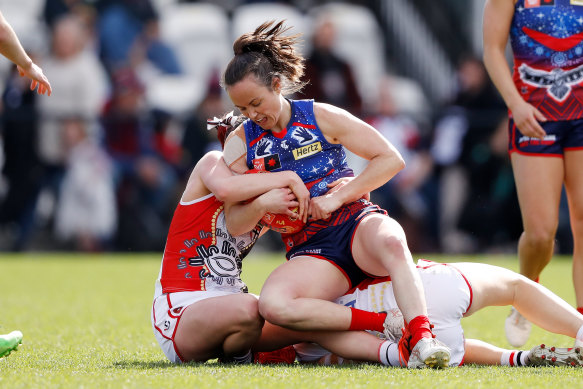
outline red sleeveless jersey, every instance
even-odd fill
[[[156,294],[190,291],[197,291],[216,290],[237,292],[246,291],[246,286],[240,277],[242,260],[258,238],[260,230],[259,225],[252,231],[243,235],[235,237],[231,236],[227,230],[223,208],[223,204],[212,194],[190,202],[180,202],[175,211],[170,227],[161,266],[160,275],[156,287]]]

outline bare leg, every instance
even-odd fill
[[[260,336],[263,320],[258,313],[257,298],[249,294],[237,294],[210,298],[195,303],[187,307],[182,315],[175,336],[175,344],[185,361],[205,361],[209,359],[225,356],[238,356],[246,353]]]
[[[349,330],[352,315],[350,308],[330,302],[348,291],[349,284],[347,280],[338,268],[327,261],[307,256],[297,257],[281,265],[273,271],[266,281],[262,289],[259,300],[259,312],[267,321],[290,329],[301,330]]]
[[[487,306],[497,306],[512,305],[531,322],[550,332],[566,335],[575,338],[578,330],[583,324],[583,316],[567,303],[543,286],[507,269],[490,265],[475,263],[457,263],[452,265],[461,271],[471,284],[475,296],[467,316]]]
[[[581,169],[583,162],[583,151],[567,151],[565,154],[565,185],[569,202],[570,220],[574,243],[573,260],[573,280],[575,291],[577,307],[583,307],[583,172]]]
[[[413,262],[402,227],[393,219],[384,215],[374,214],[366,217],[357,228],[352,245],[352,253],[358,266],[367,273],[378,276],[390,275],[392,281],[396,299],[405,319],[409,322],[414,318],[421,315],[427,316],[427,310],[424,295],[423,285]]]
[[[513,153],[511,159],[523,221],[524,231],[519,240],[518,250],[520,265],[520,273],[530,279],[535,280],[550,261],[554,251],[554,240],[558,222],[558,210],[564,175],[563,159],[546,157],[526,156]]]
[[[501,358],[504,351],[509,351],[479,340],[473,339],[465,339],[465,348],[464,363],[470,363],[484,365],[500,365]]]

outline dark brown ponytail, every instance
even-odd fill
[[[223,75],[222,83],[224,87],[229,87],[241,80],[249,74],[253,74],[262,85],[271,88],[274,77],[279,77],[282,82],[282,94],[289,94],[301,90],[305,83],[301,81],[304,72],[303,57],[294,52],[294,45],[298,42],[299,35],[282,36],[291,28],[283,26],[283,20],[275,24],[274,20],[262,24],[252,33],[243,34],[234,42],[233,49],[235,55],[228,65]]]

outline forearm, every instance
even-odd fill
[[[483,57],[484,63],[490,77],[506,104],[508,108],[512,110],[515,105],[524,101],[516,88],[512,78],[511,72],[505,57],[503,51],[494,47],[485,48]]]
[[[14,63],[22,68],[29,68],[33,63],[29,56],[26,53],[12,28],[4,18],[4,17],[0,15],[0,53]]]
[[[396,152],[388,155],[380,155],[371,159],[364,170],[356,177],[337,191],[336,195],[340,196],[341,203],[346,204],[358,200],[365,194],[373,191],[386,183],[406,166],[400,154]]]
[[[241,203],[225,205],[225,213],[228,232],[233,236],[238,236],[253,230],[265,213],[265,210],[259,201],[253,201],[247,204],[241,204]]]
[[[216,197],[225,202],[238,202],[250,199],[260,195],[272,189],[287,187],[292,184],[295,173],[288,171],[283,172],[249,174],[241,175],[235,175],[219,180],[216,184],[216,188],[209,188],[214,193]]]

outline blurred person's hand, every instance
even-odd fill
[[[33,90],[38,87],[37,93],[41,95],[47,93],[48,96],[50,96],[52,92],[51,86],[47,78],[44,74],[41,68],[31,61],[27,67],[16,66],[21,77],[25,76],[31,79],[30,89]]]

